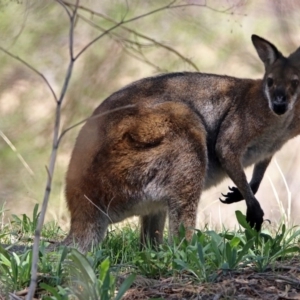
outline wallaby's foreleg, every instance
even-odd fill
[[[261,182],[263,178],[265,172],[272,158],[271,156],[270,158],[266,158],[266,159],[255,164],[253,172],[252,178],[249,184],[254,195],[255,195],[259,188]],[[238,202],[245,199],[237,187],[229,187],[230,193],[229,191],[226,195],[222,193],[222,196],[226,198],[224,200],[220,198],[221,203],[229,204],[237,202]]]
[[[217,151],[220,162],[230,178],[234,182],[241,193],[246,202],[247,207],[246,218],[248,223],[258,231],[260,231],[263,220],[264,213],[258,201],[255,197],[249,184],[248,184],[246,176],[243,170],[243,167],[240,161],[237,157],[239,157],[239,153],[233,153],[230,148],[224,142],[217,144]]]
[[[240,166],[236,165],[235,168],[227,169],[227,172],[229,176],[234,182],[240,191],[244,198],[246,202],[247,207],[246,218],[251,227],[254,227],[258,232],[261,228],[263,221],[263,219],[264,213],[258,201],[255,197],[250,186],[247,181],[245,173],[244,173],[241,164]]]
[[[151,214],[149,215],[143,216],[140,218],[141,228],[141,232],[140,237],[141,247],[145,247],[148,243],[154,247],[156,247],[163,242],[163,235],[166,217],[166,211],[162,211],[155,214]]]

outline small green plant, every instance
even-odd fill
[[[114,226],[114,229],[109,232],[107,236],[103,242],[100,246],[101,251],[103,252],[103,256],[109,257],[112,265],[126,264],[126,262],[133,260],[137,252],[139,252],[139,241],[136,228],[126,225],[121,229]]]
[[[214,259],[214,255],[213,255],[209,237],[206,233],[199,230],[196,231],[190,243],[187,242],[184,238],[184,232],[181,228],[181,232],[179,236],[180,242],[177,246],[175,238],[175,245],[173,249],[174,257],[174,267],[182,272],[186,272],[192,276],[196,279],[200,281],[212,281],[215,274],[216,269],[212,261]],[[177,239],[177,244],[179,241]]]
[[[116,277],[111,274],[109,258],[103,259],[102,252],[98,250],[93,257],[89,256],[87,257],[73,249],[69,251],[65,247],[60,258],[59,276],[60,275],[65,278],[64,285],[68,287],[62,287],[62,281],[57,285],[42,283],[39,285],[48,294],[42,299],[56,299],[60,300],[69,299],[74,296],[79,300],[96,300],[100,299],[107,300],[120,300],[130,286],[135,278],[135,274],[129,275],[119,288],[116,295]]]
[[[33,210],[32,219],[25,214],[23,214],[21,218],[13,214],[12,217],[12,224],[16,226],[21,232],[25,234],[34,235],[40,213],[38,211],[39,205],[37,204],[36,203]]]
[[[30,280],[31,269],[32,255],[32,251],[28,250],[24,254],[18,255],[15,253],[11,253],[4,249],[0,244],[0,281],[6,285],[7,289],[12,290],[17,290],[22,288],[27,285]]]
[[[6,228],[8,230],[3,230],[4,233],[0,235],[0,239],[4,238],[5,242],[7,240],[11,241],[12,240],[16,240],[20,241],[25,244],[32,241],[36,228],[40,214],[39,210],[39,204],[35,204],[31,218],[25,214],[20,217],[13,214],[12,217],[11,225],[8,229],[7,225]],[[63,233],[59,226],[54,222],[49,222],[43,227],[42,234],[43,238],[53,238],[57,239],[59,235],[63,235]],[[0,213],[1,216],[1,210]]]
[[[250,226],[246,221],[245,217],[240,211],[236,211],[236,216],[239,223],[245,230],[245,235],[247,238],[248,242],[253,241],[252,251],[248,258],[255,266],[258,271],[261,272],[265,271],[268,266],[275,261],[279,259],[283,259],[288,257],[288,255],[294,254],[298,254],[300,251],[300,249],[297,243],[300,235],[300,230],[296,230],[295,226],[287,231],[285,224],[282,224],[272,238],[270,234],[263,233],[259,233],[254,230]]]
[[[162,276],[168,276],[173,275],[172,265],[173,257],[173,253],[171,249],[166,245],[162,245],[156,250],[151,249],[151,247],[148,247],[142,251],[137,252],[136,257],[134,260],[134,264],[142,274],[150,278],[159,278]]]
[[[135,277],[134,275],[130,275],[124,282],[121,286],[117,295],[115,298],[113,298],[115,293],[115,278],[111,274],[109,270],[110,264],[108,259],[103,260],[95,272],[89,262],[88,259],[76,250],[72,249],[69,256],[69,260],[66,265],[69,273],[71,277],[72,287],[70,288],[72,292],[79,300],[95,299],[101,299],[105,300],[114,299],[121,299],[124,293],[129,287],[132,283]]]

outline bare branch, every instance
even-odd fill
[[[168,70],[160,68],[158,65],[156,65],[149,60],[143,55],[140,53],[136,54],[132,52],[131,52],[124,46],[123,45],[123,50],[127,55],[132,57],[137,60],[142,62],[152,67],[158,72],[163,73],[163,72],[167,72]],[[142,55],[142,59],[139,55],[138,54]]]
[[[56,0],[64,9],[66,12],[71,22],[72,15],[68,9],[68,6],[65,5],[64,1],[58,0]]]
[[[189,59],[183,55],[173,48],[160,42],[159,42],[152,38],[138,32],[127,27],[122,25],[122,29],[123,29],[139,37],[151,42],[155,45],[165,49],[170,52],[174,54],[184,61],[190,65],[197,71],[199,71],[198,67]],[[98,25],[81,15],[78,15],[80,18],[92,26],[105,32],[105,30]],[[110,18],[106,18],[106,20],[117,23],[116,24],[120,24]],[[147,63],[149,64],[148,60]]]
[[[132,22],[137,20],[151,15],[160,11],[165,10],[169,8],[174,8],[181,7],[181,5],[177,6],[171,6],[177,1],[175,0],[174,0],[167,5],[151,11],[147,13],[143,14],[127,20],[122,20],[122,21],[117,23],[113,26],[94,39],[89,43],[76,55],[75,60],[93,44],[98,40],[111,31],[120,26],[124,24]],[[67,5],[69,5],[73,6],[74,5],[66,1],[62,1]],[[83,9],[85,9],[81,6],[78,7]]]
[[[114,26],[110,28],[105,31],[100,35],[98,36],[90,42],[84,47],[83,47],[75,57],[74,60],[77,60],[78,58],[79,57],[93,44],[98,40],[100,39],[111,31],[123,24],[123,22],[119,22],[121,23],[118,23]]]
[[[6,50],[2,47],[0,45],[0,50],[16,60],[22,63],[23,64],[39,76],[41,77],[46,84],[50,90],[56,102],[58,102],[58,99],[52,87],[48,81],[45,76],[32,66],[28,63],[19,57]]]
[[[109,220],[112,224],[113,222],[108,213],[109,207],[111,203],[111,202],[113,199],[109,202],[109,204],[107,208],[107,212],[104,211],[98,206],[88,197],[85,195],[83,196],[94,206],[109,219]]]
[[[74,34],[75,20],[76,18],[79,1],[80,0],[77,0],[75,8],[73,11],[73,13],[70,17],[70,22],[69,41],[69,47],[70,61],[65,80],[63,86],[58,103],[61,103],[63,100],[68,87],[72,72],[75,60],[74,55]],[[63,2],[62,1],[62,5],[65,6]]]
[[[73,42],[74,28],[77,11],[79,0],[77,0],[75,8],[71,14],[71,16],[66,8],[65,9],[70,19],[69,44],[70,60],[62,90],[59,99],[55,102],[57,102],[54,128],[53,135],[53,142],[49,165],[49,168],[46,168],[48,176],[47,177],[46,187],[45,189],[41,212],[38,221],[37,227],[35,231],[34,241],[33,248],[32,256],[31,275],[31,279],[26,300],[31,300],[34,296],[37,284],[37,272],[39,253],[39,247],[40,237],[43,226],[52,186],[52,180],[54,172],[55,167],[58,148],[59,133],[60,129],[61,110],[61,106],[67,90],[71,76],[73,68],[74,63],[73,50]]]
[[[77,9],[78,8],[108,20],[109,20],[116,24],[110,28],[106,30],[101,34],[95,38],[79,51],[79,53],[75,56],[74,61],[78,58],[92,45],[97,41],[110,32],[119,27],[123,25],[140,19],[151,15],[158,12],[169,9],[173,9],[193,6],[200,7],[204,7],[215,12],[222,13],[229,13],[233,8],[238,6],[240,4],[235,4],[223,10],[218,10],[208,6],[206,2],[203,4],[190,3],[174,5],[178,0],[174,0],[166,5],[146,13],[126,20],[122,19],[120,22],[116,22],[103,14],[92,10],[81,5],[77,5]],[[150,38],[138,33],[133,31],[138,35],[153,42],[160,46],[165,48],[174,53],[190,64],[198,71],[199,71],[196,65],[172,48],[156,41]],[[67,6],[73,7],[75,4],[63,0],[59,0]],[[127,28],[128,31],[132,29]],[[127,15],[125,14],[124,18]]]
[[[178,1],[176,0],[174,1],[173,1],[167,5],[150,12],[144,14],[133,18],[126,21],[124,21],[124,23],[128,23],[139,19],[144,17],[166,9],[174,9],[188,7],[200,7],[205,8],[214,12],[224,14],[232,14],[232,10],[235,8],[240,6],[244,4],[244,0],[240,0],[239,2],[232,5],[227,8],[222,10],[213,8],[213,7],[207,5],[206,1],[202,4],[194,3],[190,3],[174,5],[172,5]],[[107,19],[109,19],[109,17],[100,12],[96,12],[84,6],[79,5],[77,8],[97,16]],[[74,6],[74,4],[67,1],[61,1],[66,4],[64,5],[70,6]],[[245,16],[245,14],[234,13],[236,14]]]

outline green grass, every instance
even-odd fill
[[[45,299],[121,299],[133,282],[136,276],[141,276],[152,279],[169,278],[180,279],[184,277],[195,283],[215,282],[217,277],[220,272],[225,274],[233,270],[241,270],[247,266],[251,266],[256,271],[263,272],[278,260],[282,261],[299,254],[299,242],[300,232],[297,227],[287,229],[283,223],[274,234],[258,233],[249,227],[243,214],[237,210],[236,217],[240,225],[239,229],[233,232],[223,229],[221,233],[213,230],[196,230],[191,242],[185,241],[185,229],[181,226],[179,236],[174,238],[172,245],[166,242],[155,251],[149,247],[142,251],[139,248],[138,230],[128,226],[110,231],[103,243],[84,256],[74,249],[61,248],[58,252],[48,253],[45,249],[47,243],[42,241],[39,257],[39,287],[37,297]],[[10,292],[22,290],[27,287],[30,281],[30,275],[32,252],[29,248],[21,253],[17,253],[0,246],[0,295],[6,295]],[[38,207],[34,208],[32,219],[25,215],[19,217],[13,216],[10,225],[1,225],[3,229],[0,238],[0,243],[8,243],[17,232],[25,236],[33,236],[38,216]],[[46,224],[43,234],[44,240],[57,238],[59,227],[52,224]]]

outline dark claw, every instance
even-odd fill
[[[227,200],[224,200],[221,198],[218,199],[223,203],[227,204],[226,201]]]
[[[226,198],[224,200],[220,200],[222,203],[229,204],[241,201],[242,199],[243,201],[243,197],[238,189],[239,188],[233,187],[228,187],[229,191],[231,191],[226,194],[223,194],[222,192],[222,196]]]
[[[219,198],[220,201],[225,204],[231,204],[235,202],[236,201],[231,201],[227,196],[222,194],[222,196],[226,198],[227,199],[222,200],[224,199]]]

